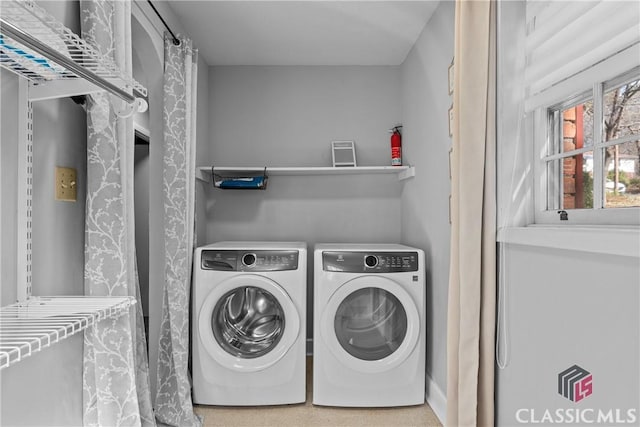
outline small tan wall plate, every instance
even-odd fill
[[[75,168],[63,167],[56,167],[55,174],[55,199],[62,201],[71,201],[75,202],[77,199],[77,172]]]

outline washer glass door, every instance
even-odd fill
[[[272,350],[281,340],[285,327],[285,313],[277,298],[265,289],[254,286],[242,286],[227,292],[214,307],[211,319],[211,327],[217,343],[229,354],[242,358],[254,358],[262,356]]]
[[[356,290],[345,298],[338,307],[334,319],[334,326],[336,337],[343,349],[356,358],[368,361],[379,360],[389,356],[398,349],[404,340],[407,332],[407,316],[405,310],[399,300],[391,293],[386,290],[375,287],[367,287]]]
[[[266,277],[253,274],[241,274],[226,279],[216,284],[205,298],[199,310],[198,319],[198,339],[209,355],[218,363],[226,368],[241,372],[253,372],[265,369],[278,362],[292,347],[300,335],[300,317],[293,301],[281,285]]]

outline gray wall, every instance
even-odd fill
[[[331,140],[355,140],[358,165],[390,165],[390,150],[388,129],[401,120],[400,67],[210,67],[209,160],[197,163],[206,166],[331,166]],[[400,196],[403,184],[394,176],[363,175],[359,176],[325,176],[317,177],[275,176],[270,178],[266,191],[234,191],[206,188],[206,243],[224,240],[288,240],[308,242],[310,249],[316,242],[398,242],[400,238]],[[307,334],[312,336],[312,292],[309,288]],[[313,283],[309,274],[309,287]]]
[[[399,67],[359,67],[321,66],[301,67],[289,66],[273,67],[263,66],[257,67],[212,67],[210,77],[210,118],[209,122],[211,157],[218,165],[275,166],[331,166],[331,140],[355,140],[358,166],[390,164],[390,150],[387,130],[401,119]]]
[[[18,97],[18,77],[1,67],[0,72],[0,138],[1,182],[2,224],[2,238],[0,242],[2,246],[2,268],[0,302],[4,306],[15,302],[17,298],[16,284],[17,276],[16,262],[17,234],[16,226],[17,222],[16,210],[17,202],[18,170],[18,138],[16,101]]]
[[[0,398],[0,425],[13,427],[20,426],[82,426],[82,360],[83,334],[77,334],[67,339],[33,355],[14,365],[3,370],[0,376],[1,387]]]
[[[516,412],[522,408],[534,410],[539,421],[546,409],[554,413],[558,409],[621,409],[625,417],[627,409],[636,408],[636,426],[638,416],[640,351],[638,344],[640,321],[638,308],[640,275],[637,258],[614,256],[519,245],[508,245],[506,252],[506,277],[508,289],[507,296],[509,363],[506,369],[497,371],[497,426],[517,425]],[[558,374],[576,363],[593,374],[593,394],[580,403],[572,403],[557,393]],[[529,417],[531,412],[522,415]]]
[[[142,307],[144,316],[149,317],[149,187],[149,146],[142,144],[136,144],[134,154],[134,187],[135,221],[135,234],[136,256]]]
[[[200,56],[198,67],[198,81],[197,118],[196,167],[200,164],[199,159],[210,159],[210,154],[210,116],[209,109],[210,97],[209,84],[210,84],[209,75],[210,68]],[[196,233],[194,243],[195,247],[207,242],[207,221],[202,219],[206,217],[207,204],[205,195],[208,186],[200,181],[196,181],[195,192],[196,202],[195,211],[196,221],[195,228]]]
[[[33,103],[33,136],[34,140],[33,197],[33,295],[84,295],[84,225],[86,182],[86,112],[69,98],[59,100],[39,101]],[[73,167],[78,171],[77,202],[55,201],[55,166]]]
[[[416,165],[416,177],[406,182],[402,196],[402,243],[423,248],[426,252],[427,278],[427,355],[426,364],[428,388],[436,386],[432,392],[440,396],[430,396],[431,406],[438,406],[431,399],[440,400],[440,407],[446,391],[446,345],[450,234],[449,215],[448,210],[450,189],[449,168],[449,150],[452,142],[448,132],[448,111],[453,99],[448,93],[448,68],[453,57],[454,33],[454,2],[441,2],[402,66],[402,109],[404,126],[403,145],[404,154]]]
[[[84,223],[84,202],[86,167],[86,116],[83,110],[69,99],[34,102],[33,107],[34,166],[33,180],[33,295],[83,295]],[[82,336],[77,336],[39,353],[3,371],[1,376],[0,425],[80,425],[82,421]],[[2,81],[2,193],[3,201],[2,224],[2,304],[7,305],[15,301],[15,243],[16,170],[17,164],[16,151],[17,145],[16,108],[18,79],[2,69],[0,77]],[[76,167],[78,174],[78,201],[73,203],[54,200],[55,166]],[[61,21],[76,31],[79,27],[79,11],[77,2],[47,2],[42,5]]]

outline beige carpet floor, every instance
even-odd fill
[[[204,427],[282,427],[290,426],[303,427],[397,427],[403,426],[442,427],[441,423],[427,404],[417,406],[393,408],[337,408],[312,406],[312,359],[307,357],[307,400],[305,404],[253,407],[229,407],[196,405],[195,412],[204,418]]]

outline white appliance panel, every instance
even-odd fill
[[[306,309],[306,244],[299,242],[222,242],[197,249],[194,258],[193,323],[193,401],[198,404],[238,406],[269,405],[298,403],[306,401],[306,344],[305,339]]]
[[[314,257],[314,378],[313,403],[317,405],[355,407],[379,407],[417,405],[425,402],[425,285],[424,254],[422,250],[401,245],[320,244],[315,246]]]

